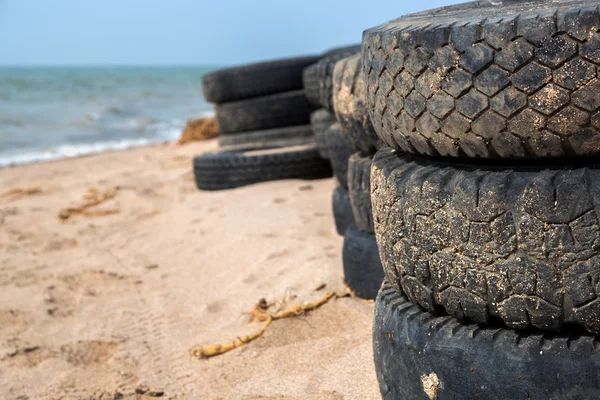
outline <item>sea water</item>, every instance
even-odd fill
[[[0,166],[63,158],[109,150],[121,149],[177,139],[187,119],[211,115],[214,108],[203,99],[201,88],[201,78],[211,67],[7,67],[0,67]]]

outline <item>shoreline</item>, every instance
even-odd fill
[[[191,165],[194,155],[218,148],[217,140],[179,145],[171,142],[50,161],[0,168],[2,193],[21,188],[19,195],[0,197],[0,365],[0,397],[52,399],[62,396],[77,398],[113,398],[118,391],[126,399],[137,399],[136,389],[143,386],[155,391],[164,391],[164,398],[242,399],[246,398],[319,399],[355,398],[375,399],[380,397],[372,360],[371,327],[373,305],[355,298],[338,298],[301,317],[274,322],[260,339],[226,354],[200,361],[189,354],[195,346],[225,342],[254,331],[263,324],[248,321],[248,313],[262,297],[276,310],[322,297],[325,292],[345,292],[341,259],[342,238],[335,233],[330,207],[334,180],[269,182],[221,192],[199,192],[195,187]],[[66,220],[58,217],[63,209],[80,206],[91,191],[115,194],[94,209],[95,215],[75,214]]]
[[[186,124],[172,131],[177,133],[171,138],[157,138],[153,139],[137,138],[122,139],[121,141],[96,142],[85,144],[71,144],[61,145],[45,151],[41,150],[36,151],[28,151],[20,154],[41,154],[59,151],[60,148],[91,148],[92,150],[73,155],[60,155],[50,158],[4,164],[2,162],[2,157],[0,157],[0,170],[3,168],[39,163],[69,159],[115,151],[125,151],[137,148],[160,145],[165,145],[171,143],[176,143],[182,135],[186,127]],[[205,118],[215,118],[215,109],[204,111],[197,116],[186,119],[187,124],[187,121]],[[93,150],[94,147],[100,147],[100,150]],[[14,155],[8,157],[20,157],[20,155]]]
[[[54,163],[69,160],[76,160],[82,158],[110,153],[114,153],[125,152],[142,148],[165,147],[172,144],[177,145],[176,139],[172,141],[168,140],[138,145],[132,145],[124,148],[112,149],[108,149],[69,156],[60,157],[42,160],[27,161],[20,163],[13,163],[4,165],[0,164],[0,172],[4,169],[8,169],[25,166],[33,165]]]

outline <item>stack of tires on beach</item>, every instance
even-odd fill
[[[304,69],[319,60],[319,56],[308,56],[264,62],[218,70],[203,76],[203,89],[206,100],[216,104],[216,117],[220,132],[219,144],[222,148],[217,152],[200,155],[194,159],[194,170],[197,187],[202,190],[222,190],[260,182],[282,179],[317,179],[331,176],[331,167],[319,154],[310,122],[310,114],[314,109],[304,93],[302,76]]]
[[[600,75],[600,2],[583,0],[535,1],[489,1],[479,1],[408,15],[364,32],[361,58],[370,116],[377,135],[388,147],[379,150],[372,161],[371,182],[374,226],[386,279],[376,301],[374,327],[374,359],[382,396],[386,399],[592,399],[600,397],[600,212]]]
[[[344,237],[343,258],[344,277],[347,284],[358,296],[367,299],[375,299],[383,278],[383,275],[373,228],[370,194],[370,179],[371,159],[380,141],[374,132],[368,116],[360,63],[360,44],[331,50],[317,63],[304,70],[304,85],[307,96],[312,104],[321,108],[310,115],[318,146],[322,156],[329,159],[337,182],[332,198],[332,206],[337,232]]]

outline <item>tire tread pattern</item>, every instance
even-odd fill
[[[208,101],[214,103],[224,103],[289,91],[299,90],[303,88],[302,75],[304,68],[318,61],[319,56],[306,56],[300,57],[268,61],[217,70],[204,75],[202,80],[204,97]]]
[[[245,151],[224,151],[201,155],[194,158],[193,167],[197,187],[201,190],[221,190],[239,187],[261,182],[286,179],[319,179],[331,176],[331,169],[329,164],[319,156],[316,145],[299,146],[302,148],[288,147],[280,148],[279,151],[267,154],[257,154],[247,155]],[[249,151],[256,150],[252,147]]]
[[[591,165],[577,168],[553,167],[485,167],[451,164],[404,155],[400,156],[389,148],[376,153],[371,174],[371,187],[375,228],[383,265],[389,282],[405,292],[410,299],[431,312],[445,311],[458,319],[469,319],[486,325],[498,318],[511,328],[561,331],[578,324],[596,335],[600,332],[600,166]]]
[[[365,86],[362,71],[362,67],[360,59],[360,52],[350,57],[340,60],[335,64],[333,74],[333,101],[336,118],[340,123],[342,132],[353,145],[357,151],[361,151],[367,154],[374,154],[378,148],[382,147],[383,143],[379,138],[372,125],[368,110],[367,103]]]
[[[374,127],[381,138],[392,147],[411,153],[439,156],[495,158],[540,158],[600,154],[600,103],[596,95],[600,89],[600,79],[597,70],[600,65],[600,14],[597,0],[564,1],[549,2],[481,1],[410,15],[366,31],[363,37],[362,58],[369,110]]]
[[[433,316],[408,300],[391,286],[384,284],[375,303],[375,315],[373,323],[373,344],[376,372],[382,397],[387,400],[427,400],[431,398],[426,393],[426,387],[431,392],[431,383],[435,383],[435,396],[437,400],[474,398],[483,400],[510,399],[580,399],[595,398],[600,388],[600,344],[594,337],[576,334],[570,335],[554,335],[520,332],[499,328],[485,328],[473,323],[463,323],[447,315]],[[427,380],[434,373],[438,381]]]
[[[308,102],[302,90],[298,90],[229,103],[217,104],[216,109],[216,117],[220,132],[224,134],[261,130],[308,124],[310,123],[310,113],[315,109]]]

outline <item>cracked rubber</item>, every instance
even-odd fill
[[[369,110],[374,127],[380,137],[391,147],[412,153],[439,156],[495,158],[542,158],[600,154],[600,80],[596,71],[600,64],[600,15],[597,1],[559,1],[480,1],[412,14],[368,30],[363,35],[362,58]]]
[[[250,131],[271,129],[281,127],[310,124],[310,114],[314,108],[308,102],[302,90],[298,90],[244,100],[236,102],[217,104],[216,109],[216,117],[220,132],[224,134]]]
[[[344,235],[349,226],[355,222],[350,202],[349,191],[341,186],[337,186],[332,195],[332,209],[337,233],[342,236]]]
[[[359,229],[365,232],[374,233],[374,229],[372,209],[370,179],[372,162],[373,160],[372,156],[367,156],[357,153],[350,157],[348,163],[348,187],[354,218]]]
[[[333,73],[333,100],[336,118],[340,122],[342,134],[346,136],[356,150],[361,151],[367,154],[374,154],[378,148],[382,147],[383,143],[379,138],[372,125],[367,106],[366,95],[361,63],[359,54],[354,55],[336,62]]]
[[[331,176],[331,169],[328,163],[320,157],[315,144],[298,146],[257,150],[254,146],[247,149],[224,150],[219,152],[203,154],[194,158],[193,166],[197,188],[201,190],[221,190],[239,187],[261,182],[286,179],[319,179]]]
[[[310,118],[312,127],[317,145],[320,154],[323,158],[327,159],[329,158],[326,140],[326,134],[329,128],[332,124],[336,122],[335,117],[331,113],[324,109],[320,109],[313,112]]]
[[[436,317],[416,306],[389,286],[384,285],[376,300],[373,327],[373,343],[375,367],[382,398],[386,400],[429,400],[482,399],[497,400],[506,399],[559,400],[596,399],[600,390],[600,344],[593,336],[577,335],[555,335],[536,333],[523,333],[501,328],[483,328],[474,323],[462,323],[449,316]]]
[[[348,161],[351,155],[355,152],[351,145],[348,142],[346,138],[342,136],[339,123],[332,124],[326,134],[326,142],[328,150],[329,159],[335,176],[342,186],[346,189],[348,189]]]
[[[511,167],[470,164],[447,163],[396,153],[389,149],[381,149],[374,158],[371,179],[372,198],[375,229],[384,268],[389,282],[405,292],[412,301],[433,312],[443,309],[454,317],[487,324],[499,319],[513,329],[539,329],[545,331],[561,331],[578,325],[595,334],[600,333],[600,198],[600,165],[587,165],[585,160],[578,166],[559,166]]]
[[[384,279],[384,275],[380,259],[376,240],[374,235],[360,230],[353,224],[348,227],[345,233],[342,255],[343,259],[344,279],[346,283],[356,295],[364,299],[374,300],[375,299]]]
[[[224,134],[219,136],[219,145],[223,147],[234,146],[241,146],[252,145],[263,146],[276,145],[280,147],[303,144],[307,143],[314,142],[315,138],[311,125],[296,126],[280,128],[276,128],[268,130],[230,134]]]
[[[318,61],[318,56],[300,57],[276,60],[239,66],[215,71],[203,76],[203,90],[205,99],[210,102],[217,103],[224,103],[277,93],[303,89],[302,75],[304,68]]]
[[[328,111],[333,112],[333,83],[332,78],[334,65],[337,61],[359,52],[361,48],[359,44],[334,49],[327,51],[316,63],[304,69],[303,76],[304,89],[309,102],[314,105],[325,108]]]

